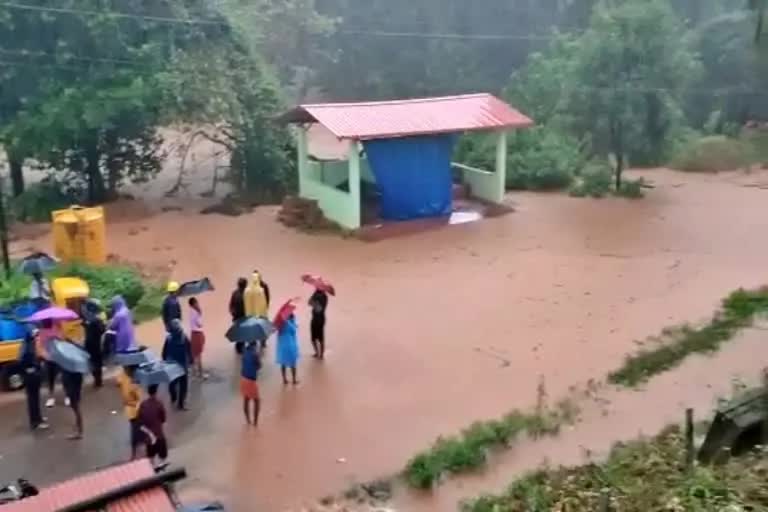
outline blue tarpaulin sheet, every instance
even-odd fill
[[[452,206],[452,184],[451,157],[456,135],[440,135],[364,141],[364,147],[381,196],[380,207],[380,214],[383,219],[397,221],[450,215]]]

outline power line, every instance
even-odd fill
[[[11,2],[1,2],[0,7],[5,7],[11,9],[63,14],[93,16],[108,16],[116,18],[132,19],[189,25],[204,25],[227,26],[229,25],[220,21],[201,18],[182,18],[142,15],[123,13],[112,11],[99,11],[65,8],[47,7]]]
[[[552,36],[520,35],[490,34],[473,34],[449,33],[400,32],[372,30],[368,31],[358,30],[340,30],[336,33],[355,35],[360,35],[389,38],[411,38],[434,39],[463,40],[498,41],[510,40],[517,41],[549,41],[555,38]]]

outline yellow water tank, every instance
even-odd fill
[[[106,232],[104,211],[102,207],[85,208],[78,206],[73,206],[67,209],[52,212],[54,245],[55,255],[63,262],[83,262],[93,264],[106,264]]]

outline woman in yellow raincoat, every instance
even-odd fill
[[[268,304],[267,297],[261,283],[260,273],[254,272],[248,285],[244,293],[244,303],[246,316],[259,317],[267,317],[268,313]],[[262,343],[262,350],[266,349],[266,339]]]

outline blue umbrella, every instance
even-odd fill
[[[176,363],[164,361],[155,361],[140,366],[134,373],[134,381],[139,384],[146,387],[153,385],[169,384],[178,378],[184,376],[186,373],[185,369]]]
[[[19,267],[19,271],[26,274],[41,274],[50,271],[57,266],[57,262],[55,259],[43,252],[39,252],[30,255],[21,260]]]
[[[214,291],[214,287],[209,278],[202,278],[204,279],[186,282],[180,285],[177,295],[180,297],[194,296],[209,291]]]
[[[248,317],[234,323],[227,331],[226,336],[231,342],[241,343],[252,342],[259,342],[264,341],[274,332],[274,328],[271,322],[267,318]]]
[[[137,350],[133,351],[116,353],[113,360],[115,364],[122,366],[138,366],[155,362],[159,360],[151,351],[144,349],[146,350]]]
[[[48,351],[50,359],[57,365],[68,372],[84,374],[90,372],[90,356],[86,351],[73,343],[67,341],[57,340],[51,340]]]

